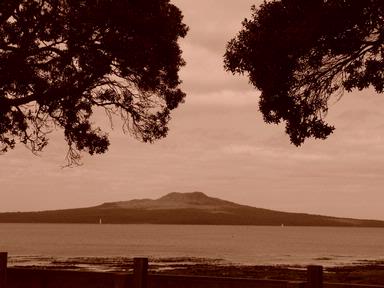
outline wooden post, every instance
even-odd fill
[[[323,288],[323,267],[319,265],[311,265],[307,267],[307,280],[308,288]]]
[[[148,266],[148,258],[134,258],[133,277],[134,283],[133,288],[147,288],[147,284]]]
[[[6,252],[0,252],[0,288],[6,288],[7,278],[7,259],[8,253]]]
[[[126,284],[126,274],[124,274],[118,273],[120,274],[115,274],[114,279],[114,284],[113,288],[123,288],[127,287]]]

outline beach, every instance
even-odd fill
[[[191,257],[178,257],[174,258],[149,258],[149,273],[156,274],[206,276],[229,277],[284,280],[297,281],[305,281],[307,276],[306,266],[296,265],[246,265],[227,263],[219,259],[189,258]],[[9,259],[9,267],[20,267],[34,269],[44,269],[88,271],[111,272],[124,272],[131,273],[133,269],[133,259],[126,257],[79,257],[60,259],[56,258],[42,257],[29,258],[29,263],[26,258],[14,257]],[[384,285],[384,261],[368,261],[365,263],[356,263],[356,265],[338,266],[324,267],[324,282]]]

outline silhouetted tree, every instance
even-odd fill
[[[250,81],[261,93],[259,107],[267,123],[275,123],[286,122],[286,131],[289,135],[292,143],[299,146],[307,138],[312,137],[324,139],[335,129],[323,121],[328,109],[328,102],[331,96],[340,97],[345,90],[350,91],[356,88],[360,90],[372,86],[378,92],[384,92],[384,1],[378,0],[355,1],[351,0],[282,0],[278,1],[265,2],[258,8],[253,7],[252,19],[244,20],[242,29],[237,36],[228,43],[225,59],[225,67],[227,71],[248,75]]]
[[[187,28],[182,22],[182,15],[179,9],[165,0],[1,0],[0,5],[0,149],[3,153],[15,147],[16,143],[23,143],[34,152],[41,151],[48,143],[47,134],[56,127],[63,128],[65,137],[69,147],[68,158],[72,163],[78,161],[82,150],[92,154],[105,152],[110,144],[107,135],[92,124],[91,115],[96,107],[103,107],[109,116],[117,113],[124,121],[124,130],[128,131],[142,141],[151,142],[166,135],[170,112],[182,102],[185,95],[178,87],[180,83],[178,73],[180,66],[184,65],[177,39],[186,35]]]

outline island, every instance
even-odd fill
[[[285,227],[290,226],[338,226],[361,227],[384,227],[384,221],[376,220],[346,218],[318,215],[277,211],[244,205],[208,196],[201,192],[195,192],[185,193],[173,192],[157,199],[137,199],[126,201],[104,203],[97,206],[83,208],[26,212],[12,212],[0,213],[0,223],[80,223],[115,224],[178,224],[211,225],[268,225]]]

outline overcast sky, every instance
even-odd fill
[[[168,137],[153,144],[143,144],[124,134],[116,127],[110,134],[112,144],[108,154],[94,157],[85,156],[81,167],[62,169],[66,151],[61,132],[52,135],[50,145],[40,156],[34,156],[22,146],[0,157],[0,211],[29,211],[92,206],[105,202],[128,200],[136,198],[158,198],[169,192],[184,192],[201,191],[211,196],[257,207],[296,212],[303,212],[347,217],[384,219],[384,97],[371,91],[347,94],[338,102],[332,103],[328,117],[329,122],[336,126],[336,132],[325,141],[315,140],[308,141],[300,148],[291,145],[283,127],[264,124],[257,104],[259,93],[248,84],[247,79],[224,72],[222,59],[227,41],[239,31],[243,19],[250,16],[250,8],[252,4],[260,5],[261,1],[240,0],[173,0],[185,16],[185,22],[190,28],[189,34],[181,43],[187,65],[181,72],[184,90],[187,94],[186,103],[180,106],[173,114]]]

